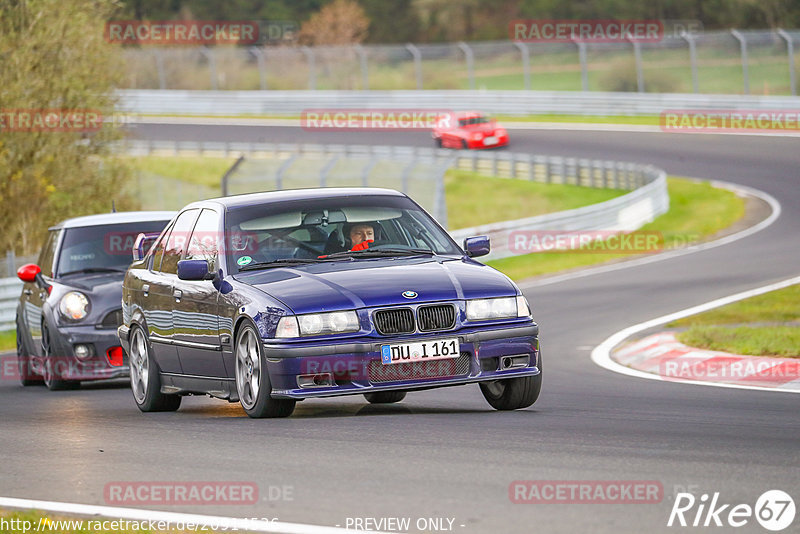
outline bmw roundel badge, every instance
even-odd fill
[[[417,297],[418,295],[417,293],[413,291],[407,290],[402,293],[402,296],[408,299],[413,299]]]

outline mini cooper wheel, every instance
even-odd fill
[[[54,356],[52,352],[52,341],[48,329],[43,324],[42,333],[42,351],[44,356],[43,369],[43,381],[46,387],[52,391],[75,389],[80,388],[80,381],[70,380],[63,380],[63,367],[67,362],[65,358]]]
[[[247,415],[253,418],[267,418],[288,417],[293,411],[297,401],[290,399],[276,399],[271,397],[271,386],[259,335],[252,324],[245,324],[238,333],[235,348],[235,375],[237,391],[240,402]]]
[[[139,326],[133,326],[130,335],[130,374],[131,390],[135,401],[141,412],[177,411],[180,406],[182,398],[177,395],[168,395],[161,393],[161,382],[158,367],[151,355],[148,341],[144,332]]]
[[[538,363],[539,375],[484,382],[480,383],[480,388],[487,402],[494,408],[498,410],[515,410],[529,407],[537,401],[541,390],[542,380],[542,365],[540,353]]]
[[[365,393],[364,396],[369,403],[376,404],[384,404],[395,403],[403,400],[406,395],[406,391],[380,391],[382,392]]]
[[[20,381],[23,386],[29,386],[43,383],[42,382],[42,377],[34,372],[32,369],[31,357],[28,353],[22,340],[22,332],[20,326],[17,324],[16,331],[16,341],[18,365]]]

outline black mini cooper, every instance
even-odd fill
[[[16,324],[17,350],[20,380],[24,386],[42,382],[51,390],[76,387],[83,381],[128,376],[127,359],[117,337],[117,328],[122,322],[121,306],[122,282],[126,270],[131,261],[134,241],[140,233],[160,232],[173,216],[173,212],[122,212],[73,218],[51,227],[37,264],[26,264],[17,271],[18,276],[25,284],[17,307]]]

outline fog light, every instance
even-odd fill
[[[115,346],[107,349],[107,358],[109,365],[116,367],[123,366],[123,349],[119,346]]]
[[[93,356],[94,352],[91,345],[83,344],[75,344],[74,347],[74,355],[80,360],[85,360]]]

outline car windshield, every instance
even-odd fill
[[[233,273],[270,266],[287,266],[337,260],[348,261],[380,257],[405,257],[417,255],[459,255],[463,254],[447,233],[442,230],[429,215],[407,198],[390,196],[361,196],[353,198],[316,199],[238,208],[230,210],[226,217],[226,241],[231,249],[227,257],[229,271]]]
[[[101,225],[66,229],[57,261],[56,277],[77,273],[125,271],[132,260],[132,246],[139,233],[161,232],[169,221],[161,221],[144,221],[132,223]]]
[[[486,124],[490,123],[491,119],[487,117],[483,116],[478,116],[459,120],[459,124],[461,127],[477,125]]]

